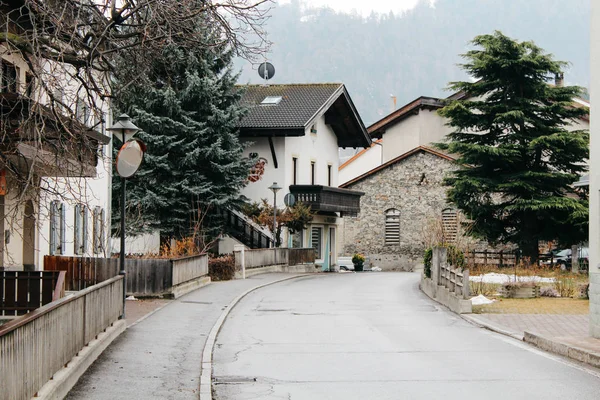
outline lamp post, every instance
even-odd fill
[[[275,249],[276,245],[277,236],[276,231],[276,196],[278,191],[282,189],[283,188],[276,183],[278,182],[274,182],[269,188],[274,194],[274,201],[273,206],[274,210],[273,215],[273,246]]]
[[[122,320],[125,316],[126,281],[125,258],[125,213],[126,191],[126,177],[121,176],[121,219],[120,223],[121,227],[120,248],[120,270],[119,274],[123,276],[123,305]],[[123,145],[122,149],[125,148],[127,141],[133,137],[140,129],[131,122],[130,118],[127,114],[123,114],[118,117],[116,122],[109,128],[106,130],[113,132],[114,135],[122,141]]]

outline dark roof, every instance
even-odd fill
[[[326,124],[330,125],[338,139],[338,146],[343,147],[366,147],[370,145],[371,139],[344,85],[340,83],[327,83],[325,84],[290,84],[268,85],[255,85],[239,86],[245,91],[239,103],[248,108],[248,113],[238,124],[241,136],[304,136],[306,131],[320,115],[325,115]],[[281,101],[276,104],[264,105],[260,103],[267,97],[281,97]]]
[[[426,152],[449,161],[456,161],[456,158],[454,156],[447,154],[441,152],[433,149],[426,146],[419,146],[385,163],[343,184],[339,185],[340,188],[347,188],[360,181],[372,175],[413,155],[422,152]]]
[[[249,112],[238,125],[241,128],[305,128],[309,122],[336,92],[343,90],[343,85],[338,83],[330,84],[299,84],[267,85],[250,85],[244,87],[245,92],[241,100],[242,104],[249,108]],[[276,105],[260,105],[267,96],[282,96],[281,102]]]

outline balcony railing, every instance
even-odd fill
[[[296,201],[310,206],[313,211],[328,212],[339,212],[343,215],[355,215],[359,213],[360,209],[360,198],[365,193],[356,191],[320,185],[291,185],[289,189],[291,193],[295,196]]]

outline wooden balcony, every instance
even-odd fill
[[[0,150],[7,160],[20,170],[27,171],[34,167],[34,173],[39,176],[95,177],[99,146],[109,142],[110,138],[89,128],[75,119],[54,113],[48,107],[33,101],[27,97],[16,93],[0,93],[0,123],[2,139],[0,143]]]
[[[292,185],[289,187],[290,193],[294,194],[296,201],[310,206],[313,211],[322,212],[338,212],[344,215],[355,215],[359,213],[360,209],[360,198],[365,193],[351,190],[319,185]]]

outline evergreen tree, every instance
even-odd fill
[[[179,46],[174,39],[164,47],[161,55],[154,60],[146,75],[120,93],[116,104],[119,111],[128,113],[135,124],[143,130],[136,136],[147,144],[147,151],[141,168],[127,183],[127,224],[132,233],[158,229],[161,233],[161,241],[190,235],[202,223],[203,234],[217,234],[219,229],[217,220],[204,218],[218,207],[227,207],[237,202],[248,175],[251,160],[244,157],[236,126],[244,111],[239,105],[240,94],[234,86],[237,78],[231,68],[233,53],[224,47],[197,48],[193,49]],[[113,179],[113,226],[118,228],[120,212],[120,178]]]
[[[587,131],[567,131],[565,125],[586,114],[587,110],[573,106],[573,98],[580,94],[581,88],[572,86],[564,87],[549,84],[549,80],[562,73],[566,63],[555,60],[532,42],[517,42],[499,32],[478,36],[471,42],[478,48],[463,55],[467,62],[460,66],[477,81],[450,83],[450,90],[467,92],[472,100],[450,101],[439,113],[450,120],[448,125],[454,129],[447,142],[437,146],[459,155],[458,162],[466,167],[455,172],[446,182],[450,187],[447,197],[473,221],[472,234],[493,243],[513,243],[519,246],[524,256],[537,260],[539,240],[559,240],[566,244],[578,243],[587,237],[587,200],[580,197],[571,186],[586,169],[586,161],[589,156],[589,135]]]

